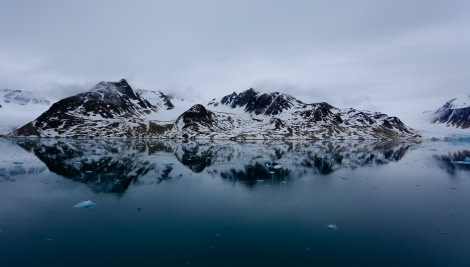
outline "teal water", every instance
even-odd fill
[[[196,142],[180,142],[153,140],[125,140],[103,139],[83,140],[61,139],[0,139],[0,266],[41,266],[128,265],[155,266],[256,266],[393,265],[470,266],[470,165],[463,162],[470,154],[470,142],[353,141],[345,142],[251,142],[243,143],[204,141]],[[91,200],[98,205],[84,209],[71,207],[84,200]],[[339,229],[328,229],[329,224],[336,224]]]

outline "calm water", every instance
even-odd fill
[[[149,140],[0,139],[0,266],[74,265],[227,266],[398,265],[470,266],[470,164],[462,163],[470,154],[470,142],[420,142],[398,141],[389,142],[357,141],[343,142],[243,143],[206,141],[195,143]],[[75,203],[90,199],[98,205],[88,208],[72,208]],[[329,224],[337,225],[337,229],[328,229]]]

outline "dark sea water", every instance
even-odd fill
[[[0,139],[0,266],[292,266],[358,266],[470,266],[470,164],[464,163],[470,155],[470,141],[441,142],[393,141],[250,142],[244,143],[210,141],[190,142],[100,139],[86,140],[59,139]],[[88,199],[97,204],[88,208],[73,208],[75,204]]]

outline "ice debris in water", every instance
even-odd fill
[[[86,200],[88,201],[83,201],[78,203],[73,206],[73,207],[78,208],[88,208],[92,206],[94,206],[97,204],[93,202],[90,200]]]
[[[162,164],[166,166],[170,166],[169,167],[173,165],[173,163],[171,162],[163,161]]]
[[[466,157],[464,161],[466,162],[470,162],[470,157]]]
[[[338,226],[335,224],[328,224],[327,227],[328,229],[337,230],[338,230]]]
[[[272,168],[277,169],[281,169],[282,167],[283,166],[279,164],[277,165],[276,165]]]

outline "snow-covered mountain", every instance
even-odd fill
[[[0,135],[6,134],[19,127],[29,122],[47,110],[51,105],[51,101],[43,97],[39,97],[28,91],[8,89],[0,89]]]
[[[52,105],[50,109],[43,113],[38,118],[15,131],[13,135],[20,136],[34,136],[51,137],[55,136],[86,137],[90,136],[99,137],[132,137],[149,136],[149,134],[157,134],[153,128],[159,129],[158,126],[153,127],[147,118],[161,109],[168,108],[165,104],[157,105],[153,105],[146,99],[137,94],[129,85],[126,80],[123,79],[118,82],[100,82],[89,91],[63,99]],[[167,103],[171,107],[171,101]]]
[[[361,111],[352,108],[344,110],[338,109],[326,103],[307,104],[288,95],[279,93],[258,93],[253,88],[239,94],[235,93],[223,97],[219,100],[214,99],[205,106],[180,99],[170,97],[158,91],[134,90],[124,79],[118,82],[101,82],[89,91],[62,100],[56,103],[47,111],[30,123],[13,132],[12,136],[74,137],[140,137],[163,138],[206,138],[243,140],[248,139],[372,139],[395,138],[419,138],[419,133],[403,124],[398,118],[375,112]]]
[[[239,94],[235,93],[222,97],[220,100],[214,99],[208,103],[207,109],[200,105],[194,107],[181,115],[175,123],[177,132],[189,137],[204,135],[209,137],[220,138],[228,137],[232,139],[369,139],[392,138],[411,138],[420,137],[419,133],[403,124],[398,118],[375,112],[361,111],[352,108],[344,110],[338,109],[324,102],[311,104],[307,104],[291,96],[277,92],[271,93],[256,92],[253,88]]]
[[[464,129],[470,128],[470,95],[459,98],[455,98],[447,102],[434,113],[431,120],[431,123],[438,124],[443,124],[447,126]]]

